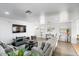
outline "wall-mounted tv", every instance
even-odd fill
[[[12,24],[12,32],[15,33],[25,33],[26,31],[26,26],[24,25]]]

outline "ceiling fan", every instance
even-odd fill
[[[29,10],[26,10],[25,13],[29,14],[33,13]]]

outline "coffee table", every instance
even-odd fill
[[[26,43],[25,48],[29,47],[28,50],[29,50],[33,49],[31,48],[38,45],[38,42],[33,41],[35,40],[31,40],[27,42]]]

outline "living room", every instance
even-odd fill
[[[63,56],[65,55],[69,56],[74,55],[78,55],[79,51],[77,47],[74,45],[78,45],[79,44],[77,40],[78,38],[79,26],[78,21],[79,23],[78,17],[79,19],[78,13],[79,13],[78,9],[79,4],[71,3],[67,4],[69,3],[54,3],[56,4],[52,3],[4,3],[0,4],[0,33],[0,45],[3,44],[2,46],[4,47],[5,45],[9,45],[9,47],[13,49],[15,51],[19,50],[18,54],[16,55],[16,53],[15,54],[7,48],[2,50],[6,51],[10,51],[11,52],[7,54],[7,56],[15,56],[19,55],[17,56],[22,56],[24,55],[22,53],[26,54],[24,56],[27,56],[27,55],[32,56],[32,55],[37,56],[53,56],[58,55],[59,57],[59,55]],[[67,43],[68,47],[72,44],[73,47],[70,47],[70,50],[68,50],[67,53],[68,54],[63,54],[66,53],[66,52],[62,52],[61,49],[59,54],[59,49],[57,49],[55,48],[61,47],[60,49],[62,48],[63,49],[60,45],[62,44],[64,47],[64,43]],[[40,50],[36,47],[41,47],[41,46],[44,48],[44,52],[39,52]],[[25,46],[27,50],[34,50],[32,51],[28,51],[22,52],[21,47],[22,48],[25,49]],[[0,54],[3,53],[2,57],[3,56],[6,56],[5,54],[8,52],[0,52]],[[46,47],[50,46],[51,45],[50,44],[53,45],[53,47],[49,47],[49,50],[47,51]],[[49,44],[48,43],[45,48],[43,46],[47,42],[51,43]],[[69,51],[72,51],[69,54],[68,53]],[[74,52],[74,50],[75,49],[76,52]],[[71,54],[72,52],[73,50],[73,54]],[[26,39],[25,40],[25,41],[22,40]],[[50,52],[50,53],[47,52],[51,51]],[[74,49],[72,49],[73,48],[74,46]],[[34,53],[37,52],[39,53]],[[55,51],[56,49],[56,53]],[[47,53],[44,53],[45,52]]]

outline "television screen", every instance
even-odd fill
[[[12,32],[15,33],[21,33],[26,32],[26,26],[25,25],[21,25],[13,24],[12,27]]]

